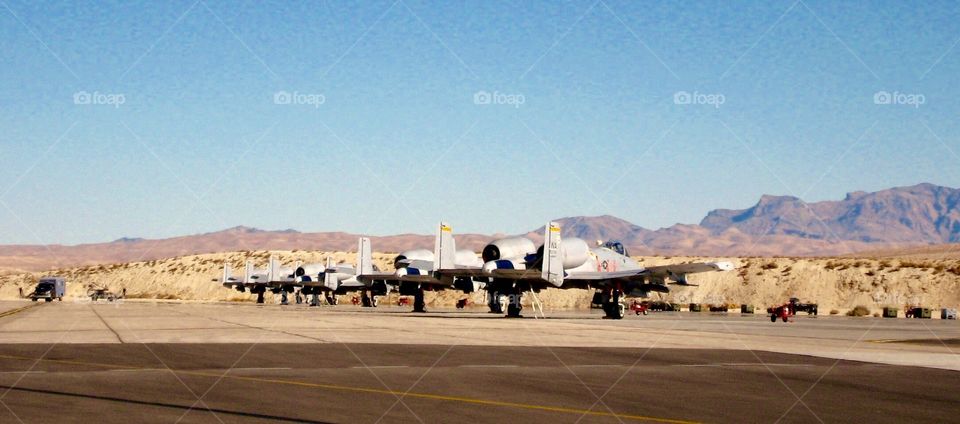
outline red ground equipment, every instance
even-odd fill
[[[634,300],[631,304],[630,310],[635,312],[637,316],[638,315],[642,314],[647,316],[649,308],[649,302],[645,301]]]
[[[790,302],[786,304],[775,307],[768,308],[767,311],[770,314],[771,322],[776,322],[779,317],[784,322],[788,322],[790,317],[794,315],[794,312],[792,308]]]

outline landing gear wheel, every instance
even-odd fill
[[[523,308],[521,301],[521,293],[517,293],[510,296],[507,311],[507,318],[522,318],[521,312]]]
[[[375,308],[378,307],[379,303],[379,301],[377,297],[375,296],[371,296],[370,299],[370,303],[371,307]]]
[[[620,304],[621,294],[619,290],[614,289],[610,291],[610,293],[604,295],[603,311],[607,314],[603,317],[606,319],[622,319],[624,316],[624,305]]]
[[[770,321],[775,323],[777,320],[777,316],[775,314],[771,314],[770,319],[772,320]]]
[[[496,292],[488,292],[488,301],[489,313],[504,314],[503,305],[501,299],[500,294]]]
[[[54,299],[50,298],[46,298],[45,300],[46,302],[50,302]]]
[[[367,292],[363,291],[361,295],[361,306],[364,307],[371,307],[371,301],[369,296]]]
[[[418,289],[414,296],[413,308],[413,312],[422,313],[426,313],[425,306],[424,292],[422,289]]]

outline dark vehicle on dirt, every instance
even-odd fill
[[[62,298],[65,294],[66,279],[59,277],[42,277],[39,281],[33,292],[28,296],[32,301],[36,301],[42,299],[49,302],[55,299],[62,301]]]

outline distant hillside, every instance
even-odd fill
[[[591,242],[598,240],[619,240],[628,242],[645,238],[654,232],[622,219],[608,215],[592,217],[581,216],[561,218],[554,221],[561,225],[562,237],[576,237]],[[542,241],[544,230],[544,225],[529,232],[526,236],[538,241]]]
[[[806,203],[794,197],[764,195],[755,206],[740,210],[720,209],[709,212],[699,225],[679,224],[653,231],[610,215],[591,217],[578,216],[559,219],[565,237],[579,237],[591,243],[597,240],[621,240],[634,255],[700,256],[823,256],[848,254],[855,252],[897,251],[902,248],[960,242],[960,190],[927,184],[894,188],[873,193],[851,192],[843,200]],[[112,242],[71,246],[0,246],[0,271],[33,271],[61,267],[129,262],[198,254],[247,250],[354,251],[358,235],[340,232],[302,233],[294,230],[268,231],[245,227],[235,227],[223,231],[157,240],[125,238]],[[433,235],[403,234],[371,238],[374,248],[378,252],[397,252],[414,248],[433,247]],[[478,250],[495,237],[481,234],[456,234],[458,246]],[[524,235],[542,243],[543,226]]]
[[[716,210],[709,213],[702,221],[700,225],[716,233],[733,228],[750,235],[760,236],[767,234],[795,236],[808,239],[858,241],[870,243],[907,243],[918,244],[951,243],[960,242],[960,190],[928,184],[921,184],[915,186],[889,189],[873,193],[857,192],[849,193],[844,200],[819,202],[806,204],[799,199],[787,196],[763,196],[755,206],[742,210]]]
[[[126,238],[112,242],[69,246],[58,245],[42,246],[20,246],[16,245],[0,246],[0,269],[33,271],[61,267],[133,262],[198,254],[246,250],[291,250],[356,251],[358,235],[340,232],[304,233],[291,230],[269,231],[240,226],[221,231],[173,238],[153,240]],[[371,237],[373,246],[379,252],[397,252],[415,247],[432,247],[433,235],[402,234],[393,236]],[[478,250],[491,240],[491,236],[468,234],[457,234],[457,245]]]

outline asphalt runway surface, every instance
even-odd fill
[[[900,343],[899,337],[912,335],[911,340],[950,340],[957,323],[926,323],[924,328],[898,320],[822,320],[772,327],[761,317],[692,315],[633,317],[614,324],[583,313],[550,320],[500,320],[473,313],[420,316],[388,310],[368,314],[347,308],[312,310],[201,305],[83,305],[53,303],[1,316],[23,304],[0,306],[0,422],[154,422],[167,423],[302,422],[309,423],[560,422],[956,422],[960,417],[960,373],[937,365],[905,366],[834,358],[812,347],[837,342],[852,351],[921,355],[950,353],[950,344]],[[780,344],[775,333],[795,332],[796,354],[766,351],[760,343]],[[699,339],[718,322],[731,331],[725,338],[737,341],[724,348],[713,348],[711,339]],[[643,334],[635,346],[622,346],[615,334]],[[678,348],[660,341],[672,338],[688,340],[692,347]],[[386,333],[369,330],[389,322],[398,326]],[[824,329],[820,338],[810,337],[805,326]],[[15,342],[37,334],[45,341],[35,343]],[[343,341],[358,332],[367,342]],[[197,342],[206,331],[216,343]],[[183,341],[176,335],[180,330],[193,334]]]

